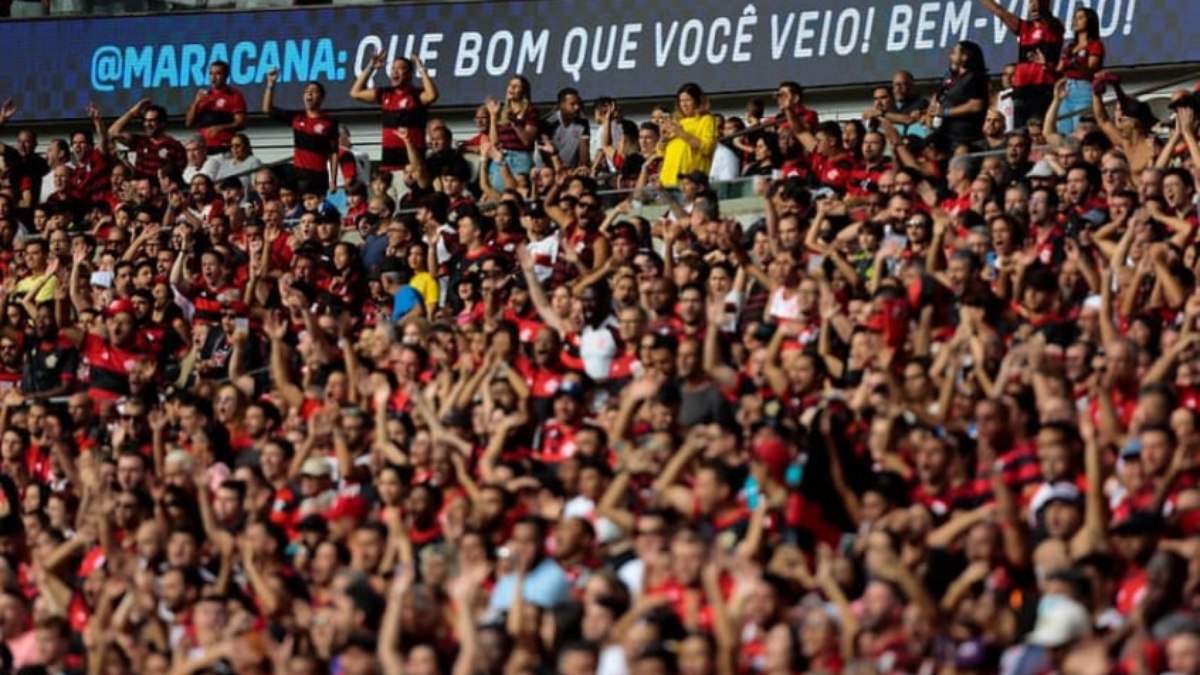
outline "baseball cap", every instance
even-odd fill
[[[1047,161],[1044,159],[1037,162],[1026,175],[1027,178],[1051,178],[1055,177],[1055,173]]]
[[[1112,523],[1109,528],[1109,534],[1135,536],[1155,532],[1161,527],[1162,521],[1158,516],[1148,511],[1134,511],[1125,517]]]
[[[1142,450],[1142,443],[1140,438],[1134,437],[1128,440],[1121,449],[1120,454],[1120,458],[1124,460],[1132,460],[1140,457]]]
[[[637,232],[633,225],[623,222],[615,226],[611,233],[611,240],[622,239],[636,243],[637,239]]]
[[[329,521],[339,520],[344,518],[358,521],[362,520],[367,516],[368,508],[366,501],[361,496],[355,495],[340,495],[334,499],[330,507],[326,512],[326,516]]]
[[[783,476],[791,459],[791,451],[787,442],[778,436],[771,435],[763,438],[754,443],[751,450],[751,456],[753,460],[760,462],[764,465],[770,475],[779,477]]]
[[[568,396],[578,401],[582,401],[584,397],[584,391],[583,387],[579,382],[572,380],[566,380],[561,383],[554,395],[555,397],[562,396]]]
[[[112,301],[105,310],[105,315],[109,317],[114,317],[118,314],[122,313],[133,314],[134,310],[132,302],[124,298],[120,298]]]
[[[1084,502],[1082,493],[1076,485],[1066,482],[1056,482],[1042,484],[1035,493],[1030,502],[1029,514],[1031,523],[1036,523],[1044,508],[1055,502],[1063,502],[1082,506]]]
[[[1081,603],[1062,595],[1053,594],[1043,597],[1038,606],[1037,617],[1034,629],[1025,640],[1030,644],[1052,649],[1062,647],[1084,636],[1092,628],[1092,621],[1089,612]]]
[[[301,473],[302,476],[316,477],[329,477],[331,474],[331,467],[327,461],[318,457],[311,457],[302,464]]]

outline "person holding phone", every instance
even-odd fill
[[[711,165],[717,140],[716,120],[709,112],[707,97],[698,85],[690,82],[679,87],[676,96],[676,110],[673,116],[664,118],[660,126],[666,144],[659,184],[665,188],[675,188],[683,175],[698,171],[707,175]]]

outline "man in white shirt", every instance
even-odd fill
[[[216,159],[208,156],[207,146],[203,137],[199,135],[194,135],[184,144],[187,156],[187,164],[183,173],[183,180],[189,184],[196,175],[203,174],[214,180],[220,172],[220,164]]]

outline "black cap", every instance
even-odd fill
[[[1162,518],[1148,511],[1134,511],[1124,518],[1112,523],[1109,528],[1110,534],[1117,535],[1135,536],[1157,532],[1162,528]]]

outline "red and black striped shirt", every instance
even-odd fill
[[[296,169],[327,174],[329,157],[337,151],[338,127],[336,119],[320,111],[314,117],[303,111],[293,111],[272,107],[271,112],[272,119],[291,126],[294,137],[294,165]]]
[[[422,89],[411,85],[376,88],[374,97],[383,110],[382,130],[382,164],[384,168],[407,166],[406,142],[393,132],[401,128],[409,130],[409,139],[416,148],[423,150],[425,146],[425,129],[428,118],[428,109],[420,100]]]
[[[227,87],[222,90],[210,89],[197,105],[193,125],[204,136],[209,152],[219,153],[228,150],[234,134],[234,131],[224,130],[215,133],[209,130],[212,127],[234,124],[236,114],[245,114],[247,108],[245,99],[240,91],[231,87]]]
[[[176,139],[167,135],[156,137],[144,135],[136,135],[129,140],[128,147],[135,155],[133,170],[136,175],[141,178],[157,179],[159,170],[165,169],[169,172],[182,172],[187,163],[186,151],[183,145]]]

